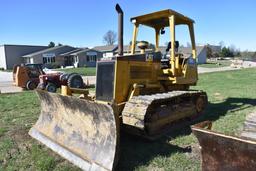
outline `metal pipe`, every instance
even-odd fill
[[[123,55],[123,12],[120,6],[118,5],[120,4],[116,4],[116,7],[115,7],[118,14],[118,55],[121,56]]]

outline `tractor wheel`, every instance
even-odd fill
[[[46,87],[45,91],[46,90],[49,92],[55,93],[57,90],[57,89],[56,85],[52,83],[48,83],[46,86]]]
[[[33,81],[29,80],[26,84],[26,89],[31,90],[35,90],[33,89],[37,88],[37,83]]]
[[[62,74],[60,77],[60,81],[63,82],[67,80],[69,76],[69,74]]]
[[[68,87],[73,88],[83,88],[84,86],[83,80],[81,76],[78,74],[73,74],[69,76],[68,81],[67,83]]]
[[[70,73],[69,75],[68,73],[67,80],[73,75],[80,75],[77,73]]]

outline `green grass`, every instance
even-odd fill
[[[28,131],[37,119],[40,111],[39,102],[36,96],[33,92],[22,92],[24,93],[10,94],[0,94],[0,171],[4,170],[5,171],[22,170],[20,171],[33,170],[48,171],[55,170],[79,170],[57,155],[51,152],[51,151],[34,140],[28,135]]]
[[[62,71],[68,73],[77,73],[84,76],[95,76],[96,74],[96,67],[81,67],[77,68],[69,68],[61,69],[57,69],[55,70]]]
[[[228,66],[230,66],[231,62],[232,61],[226,60],[217,60],[219,61],[214,62],[216,61],[207,61],[207,63],[206,64],[202,64],[198,65],[201,67],[208,68],[218,68]]]
[[[13,70],[12,69],[9,69],[5,70],[0,70],[1,73],[1,71],[4,72],[13,72]]]
[[[16,94],[0,94],[0,170],[80,170],[53,152],[30,137],[27,133],[30,127],[34,124],[38,117],[40,108],[38,99],[33,92],[25,92]],[[201,89],[207,92],[209,99],[209,103],[205,115],[198,119],[198,122],[202,120],[210,120],[214,121],[213,125],[213,129],[227,134],[236,135],[241,131],[246,114],[252,112],[255,108],[256,103],[255,101],[256,93],[255,89],[256,81],[256,69],[242,69],[244,70],[210,73],[199,75],[199,80],[198,85],[193,89]],[[156,141],[151,142],[143,139],[125,134],[121,134],[120,159],[116,170],[135,170],[139,171],[154,170],[200,170],[200,154],[199,147],[197,140],[188,127],[178,131],[170,133],[164,137]]]

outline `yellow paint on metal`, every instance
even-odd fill
[[[195,22],[191,19],[173,10],[169,9],[165,10],[164,10],[156,12],[131,18],[131,21],[136,20],[136,23],[145,25],[150,27],[157,28],[161,28],[169,26],[169,24],[168,17],[173,16],[177,17],[176,18],[176,24],[188,24],[193,23]],[[159,22],[156,22],[157,21]]]
[[[132,41],[131,50],[131,54],[135,54],[136,42],[138,31],[139,24],[136,24],[135,22],[134,27]]]
[[[66,96],[71,96],[72,94],[72,93],[69,87],[67,86],[62,85],[61,88],[61,95]]]
[[[103,104],[68,96],[63,96],[55,93],[51,93],[44,91],[36,90],[41,102],[41,113],[39,119],[29,132],[30,135],[44,144],[56,152],[84,170],[111,170],[113,169],[118,146],[119,122],[116,118],[110,105]]]
[[[171,46],[173,47],[171,47],[170,56],[171,68],[173,76],[176,76],[176,71],[177,67],[176,69],[175,56],[175,16],[173,15],[169,17],[170,33]]]
[[[132,60],[125,57],[117,57],[115,60],[113,100],[109,101],[104,101],[82,100],[75,97],[67,97],[66,95],[71,95],[73,91],[63,86],[61,93],[65,96],[38,91],[39,98],[41,99],[41,116],[30,132],[33,137],[44,143],[58,153],[85,170],[96,170],[99,168],[103,170],[113,170],[119,139],[119,129],[122,118],[122,113],[125,105],[132,97],[144,94],[151,94],[167,92],[178,90],[187,90],[190,85],[195,85],[197,81],[197,68],[196,64],[191,64],[184,58],[180,55],[175,53],[175,25],[182,24],[188,25],[192,43],[192,51],[194,59],[196,58],[195,40],[193,26],[194,21],[172,10],[166,10],[132,18],[134,26],[131,49],[131,57],[136,57],[135,50],[139,26],[144,25],[155,28],[156,48],[157,52],[159,49],[159,32],[162,27],[170,27],[171,53],[171,67],[163,69],[161,67],[161,62],[148,58],[147,54],[140,54],[145,56],[145,60]],[[189,116],[188,112],[180,114],[180,117]],[[132,120],[133,118],[127,118]]]

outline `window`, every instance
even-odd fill
[[[88,52],[86,54],[87,58],[87,62],[96,62],[97,58],[97,52],[93,51]]]
[[[28,64],[33,64],[34,62],[33,58],[32,57],[28,57],[24,59],[25,63]]]
[[[96,62],[97,56],[95,55],[90,55],[88,56],[87,54],[87,62]]]
[[[54,63],[55,61],[55,55],[56,57],[55,53],[44,53],[43,55],[42,53],[43,59],[43,63]]]
[[[55,57],[43,57],[43,61],[44,65],[46,63],[55,63]]]

